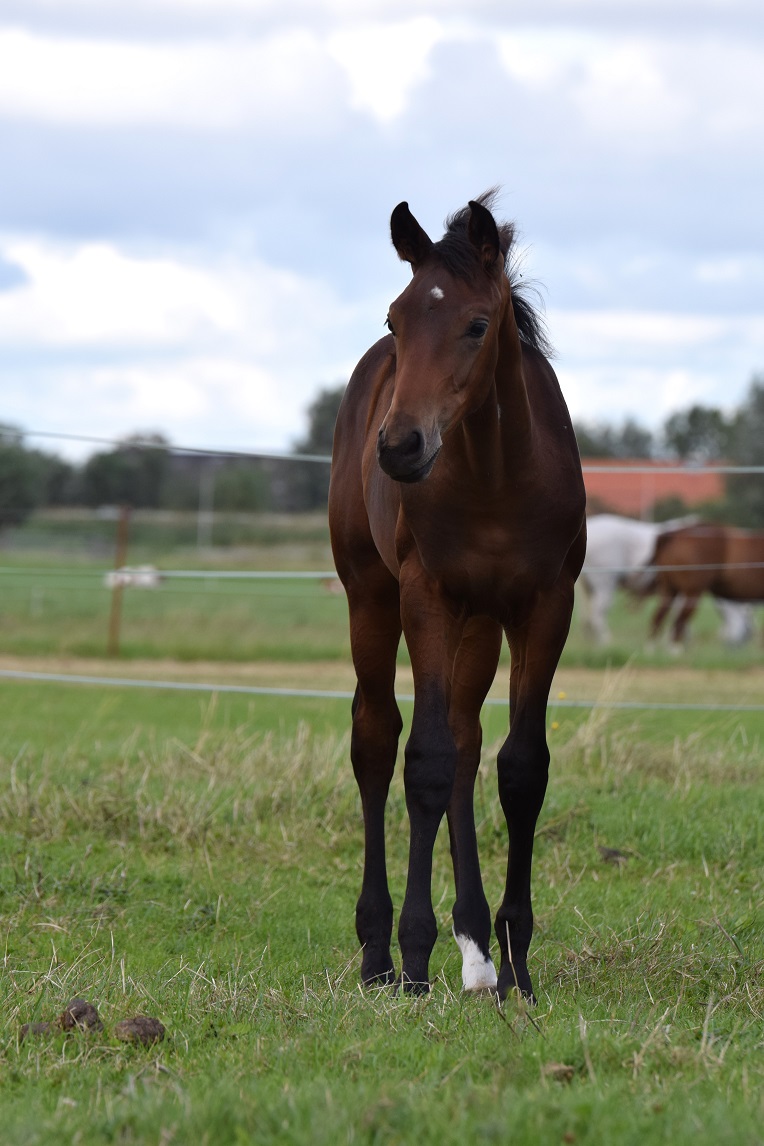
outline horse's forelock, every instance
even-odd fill
[[[514,257],[517,235],[514,223],[504,221],[497,224],[501,252],[505,262],[505,271],[511,287],[515,319],[520,337],[526,343],[547,356],[552,356],[553,351],[546,332],[539,292],[533,282],[524,281]],[[468,231],[471,209],[467,206],[449,216],[445,222],[446,231],[442,239],[433,244],[433,251],[451,274],[463,279],[470,279],[482,266],[480,255],[470,240]],[[499,188],[491,188],[474,200],[493,213],[499,194]],[[537,300],[536,306],[529,296],[534,294]]]

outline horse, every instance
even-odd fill
[[[622,587],[640,599],[655,589],[655,580],[651,562],[658,538],[668,533],[698,522],[697,514],[658,523],[646,522],[611,514],[597,514],[589,517],[587,523],[587,552],[578,583],[584,591],[581,597],[582,624],[585,634],[602,646],[611,642],[611,634],[606,620],[617,589]],[[744,644],[752,634],[751,610],[749,605],[715,599],[715,605],[721,616],[720,638],[730,645]],[[677,615],[684,605],[684,598],[678,595],[669,606]]]
[[[585,633],[601,645],[607,645],[612,638],[606,619],[618,587],[624,587],[638,593],[646,589],[651,575],[647,569],[658,538],[666,532],[698,521],[697,517],[686,517],[658,524],[610,514],[597,514],[589,517],[587,523],[587,551],[579,582],[584,592],[582,596],[582,621]]]
[[[672,623],[672,643],[678,647],[684,643],[687,625],[694,614],[703,593],[708,592],[720,603],[745,605],[764,601],[764,532],[757,532],[721,525],[696,525],[658,538],[651,563],[654,568],[654,584],[659,596],[659,604],[651,623],[651,637],[655,640],[676,601],[681,598],[681,603]]]
[[[444,237],[433,242],[403,201],[393,210],[390,225],[393,247],[413,273],[407,287],[389,306],[386,334],[363,355],[349,381],[336,421],[329,498],[330,533],[336,568],[347,593],[352,656],[357,682],[352,706],[351,761],[360,793],[364,826],[364,868],[354,921],[362,950],[361,979],[368,986],[394,984],[415,995],[429,991],[429,961],[438,931],[432,904],[432,851],[443,816],[447,817],[456,890],[452,929],[462,956],[462,983],[466,991],[489,990],[504,999],[512,988],[534,999],[527,959],[532,932],[531,869],[534,830],[546,791],[550,759],[545,726],[549,688],[570,627],[576,581],[585,553],[585,494],[575,434],[548,352],[542,319],[522,291],[512,261],[514,226],[494,221],[494,192],[488,192],[448,218]],[[479,864],[473,801],[481,750],[480,710],[496,673],[504,632],[510,647],[509,734],[498,754],[498,788],[511,842],[504,895],[494,922],[501,957],[498,975],[489,950],[491,921]],[[410,831],[407,884],[398,924],[401,970],[397,979],[391,952],[393,906],[387,881],[384,816],[402,722],[394,693],[396,657],[402,631],[410,654],[415,694],[403,776]]]

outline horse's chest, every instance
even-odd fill
[[[561,561],[559,555],[543,549],[537,538],[508,529],[494,528],[478,532],[468,531],[462,538],[445,535],[424,538],[419,551],[425,571],[437,580],[447,593],[474,613],[485,613],[501,618],[520,600],[524,600],[537,589],[552,584],[558,575]]]

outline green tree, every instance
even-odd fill
[[[703,463],[728,457],[733,429],[731,421],[726,418],[722,411],[715,408],[693,405],[689,409],[677,412],[669,417],[663,426],[663,438],[667,447],[680,459]]]
[[[574,430],[582,457],[619,458],[648,458],[654,455],[654,441],[652,433],[633,419],[628,418],[619,426],[614,426],[604,423],[574,423]]]
[[[24,447],[22,432],[16,427],[0,424],[0,528],[21,524],[44,499],[45,487],[42,469],[35,455]]]
[[[55,455],[35,451],[35,458],[40,469],[43,488],[42,504],[46,506],[66,506],[80,504],[82,500],[81,473],[80,468]]]
[[[216,509],[246,512],[263,510],[268,507],[269,499],[268,481],[256,461],[242,461],[227,463],[216,473],[214,481],[214,505]]]
[[[764,466],[764,373],[753,376],[745,399],[731,421],[728,454],[730,461],[741,466]],[[764,527],[764,475],[740,475],[728,475],[727,484],[727,498],[731,519],[738,524],[751,527]]]
[[[307,412],[308,422],[308,433],[295,444],[294,452],[317,455],[331,455],[335,424],[340,404],[346,388],[345,383],[332,387],[322,389],[308,408]]]
[[[86,463],[82,474],[83,497],[86,504],[95,506],[123,504],[136,508],[157,508],[161,502],[163,489],[170,467],[169,443],[161,434],[131,435],[114,450],[94,454]]]
[[[345,383],[332,387],[324,387],[318,394],[307,410],[308,428],[306,435],[295,443],[293,453],[323,456],[331,456],[334,431],[339,406],[345,391]],[[310,462],[296,462],[291,464],[288,492],[289,509],[308,510],[323,508],[327,505],[330,470],[328,463]]]

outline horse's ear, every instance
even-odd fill
[[[414,270],[423,262],[433,245],[431,240],[411,213],[406,202],[402,202],[396,206],[392,213],[390,222],[392,242],[401,260],[409,262]]]
[[[471,211],[468,228],[468,237],[477,250],[482,264],[485,270],[490,273],[496,273],[497,269],[502,271],[504,261],[498,229],[492,214],[487,208],[478,202],[470,201],[469,206]]]

